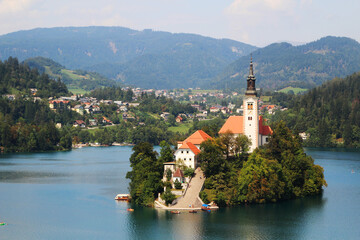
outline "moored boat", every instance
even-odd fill
[[[117,194],[115,198],[115,200],[124,201],[129,201],[130,199],[130,195],[128,194]]]
[[[210,212],[211,210],[210,205],[204,204],[201,206],[201,210]]]
[[[0,222],[0,226],[6,225],[8,224],[4,222]]]
[[[190,210],[189,213],[197,213],[197,210]]]
[[[180,214],[181,212],[177,210],[175,210],[170,212],[173,214]]]
[[[134,212],[134,209],[130,208],[128,208],[127,211],[132,212]]]

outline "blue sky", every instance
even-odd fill
[[[329,35],[350,37],[360,42],[360,33],[359,29],[360,17],[360,1],[354,0],[228,0],[95,0],[0,0],[0,34],[40,27],[73,26],[122,26],[138,30],[149,29],[174,32],[194,33],[217,38],[228,38],[262,47],[274,42],[285,41],[293,43],[306,43]]]

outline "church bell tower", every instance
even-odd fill
[[[258,142],[259,134],[259,127],[258,104],[258,99],[255,84],[256,79],[254,75],[253,69],[252,56],[251,58],[249,75],[247,79],[247,87],[244,98],[243,103],[243,107],[244,129],[244,134],[250,139],[251,143],[249,152],[253,152],[259,145],[259,140]]]

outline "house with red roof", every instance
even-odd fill
[[[190,168],[196,169],[197,166],[198,168],[198,155],[200,152],[200,144],[208,139],[211,139],[211,136],[210,136],[203,131],[202,130],[198,130],[182,142],[178,142],[178,148],[175,153],[174,153],[177,164],[181,163]]]
[[[176,182],[176,180],[180,182],[180,183],[184,183],[185,182],[185,178],[183,173],[181,169],[179,168],[177,168],[177,169],[173,175],[173,182]]]

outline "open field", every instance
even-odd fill
[[[82,95],[90,92],[83,89],[77,88],[69,88],[68,90],[74,94],[77,94]]]
[[[183,123],[176,126],[170,127],[169,126],[169,131],[183,133],[187,133],[190,128],[191,128],[192,124],[193,123]]]
[[[292,90],[295,94],[299,94],[298,93],[307,91],[308,89],[301,88],[287,87],[285,88],[284,88],[280,90],[277,91],[280,92],[287,93]]]

